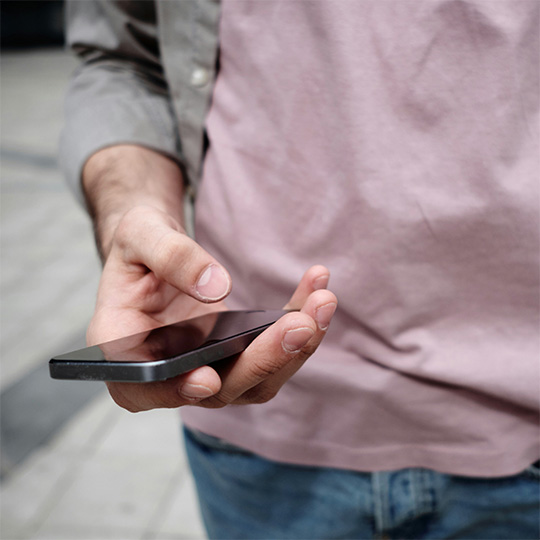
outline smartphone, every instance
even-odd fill
[[[176,376],[194,369],[241,353],[255,338],[288,311],[281,310],[218,311],[216,312],[107,342],[56,356],[49,361],[50,376],[55,379],[130,382],[147,382],[164,380]]]

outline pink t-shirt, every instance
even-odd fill
[[[331,269],[331,287],[341,303],[321,348],[268,404],[211,410],[184,408],[184,423],[279,461],[365,471],[420,466],[458,474],[488,476],[515,473],[539,458],[540,343],[539,332],[539,57],[539,3],[535,1],[379,1],[224,1],[221,25],[221,65],[207,126],[210,141],[197,208],[197,239],[227,267],[233,279],[230,308],[278,308],[285,304],[305,269],[318,262]]]

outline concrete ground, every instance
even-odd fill
[[[204,538],[193,485],[181,443],[179,419],[177,411],[154,411],[133,415],[114,406],[100,383],[52,381],[48,376],[47,361],[52,356],[83,344],[85,330],[92,312],[99,271],[89,221],[66,188],[56,162],[57,142],[62,122],[62,97],[75,61],[61,49],[2,52],[0,77],[1,255],[0,413],[1,417],[0,536],[1,540],[38,539],[70,540],[139,539],[171,540]]]

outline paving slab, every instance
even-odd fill
[[[85,461],[74,473],[71,484],[59,497],[50,514],[39,529],[38,534],[68,531],[74,535],[86,534],[96,536],[106,530],[133,538],[138,538],[146,528],[168,489],[171,479],[176,479],[179,471],[178,460],[173,458],[156,460],[126,453],[121,455],[96,456]]]
[[[43,520],[43,516],[48,510],[56,493],[61,492],[72,468],[81,457],[75,452],[65,452],[59,451],[54,453],[48,452],[38,452],[26,461],[24,467],[18,470],[17,475],[10,478],[8,482],[3,482],[0,486],[0,537],[4,540],[16,540],[30,537]]]
[[[97,394],[106,392],[101,384],[86,384],[80,381],[69,382],[53,380],[49,377],[48,365],[44,364],[0,394],[0,426],[2,455],[1,474],[2,479],[23,463],[26,458],[38,447],[48,442],[65,423],[71,419],[75,411],[82,407]]]
[[[1,520],[0,537],[4,540],[30,539],[101,540],[107,538],[127,540],[170,538],[196,540],[205,538],[192,477],[188,469],[179,427],[178,411],[163,410],[133,415],[118,408],[106,394],[98,397],[67,424],[59,435],[47,445],[38,449],[17,472],[1,485],[0,498]]]
[[[161,540],[173,538],[189,538],[193,540],[202,540],[206,538],[206,534],[203,527],[198,504],[196,497],[196,490],[192,476],[187,474],[185,481],[174,486],[174,492],[170,494],[167,504],[162,507],[159,515],[159,519],[153,527],[157,532],[154,540]]]

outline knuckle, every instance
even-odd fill
[[[142,410],[140,406],[127,396],[125,392],[122,391],[118,384],[111,383],[107,385],[111,397],[116,404],[123,409],[131,413],[136,413]]]
[[[174,390],[173,386],[169,383],[164,385],[160,383],[147,383],[146,387],[135,383],[108,383],[107,386],[111,397],[116,404],[130,413],[135,413],[160,408],[177,408],[185,403],[179,395]]]
[[[219,409],[223,408],[231,403],[231,402],[224,394],[220,392],[220,393],[214,395],[210,397],[205,399],[198,404],[199,405],[205,408],[214,409]]]
[[[122,215],[114,232],[113,239],[116,244],[122,248],[128,247],[135,239],[137,239],[151,227],[157,224],[164,225],[176,232],[182,233],[183,230],[177,221],[170,216],[151,206],[140,205],[131,208]]]
[[[114,232],[113,239],[113,243],[122,249],[124,249],[128,243],[130,228],[129,222],[126,221],[125,215],[119,222]]]
[[[118,225],[115,232],[115,237],[120,241],[124,240],[129,235],[133,228],[146,218],[147,209],[143,207],[134,207],[125,212],[119,221]]]
[[[172,240],[172,233],[166,233],[156,242],[152,250],[152,258],[157,267],[166,267],[171,261],[171,259],[176,258],[178,248],[177,243]]]
[[[165,408],[167,409],[176,408],[184,404],[185,402],[176,390],[176,383],[173,378],[165,381],[148,384],[144,387],[146,391],[144,395],[144,401],[149,404],[151,409],[158,408]]]
[[[307,345],[295,354],[294,357],[295,363],[299,364],[303,364],[315,351],[317,346]]]
[[[184,264],[185,260],[189,259],[191,250],[189,246],[183,245],[178,240],[176,232],[171,231],[163,236],[155,245],[152,252],[153,270],[156,276],[159,278],[170,275],[180,270]]]
[[[172,398],[168,396],[165,396],[155,400],[153,408],[161,408],[170,409],[177,408],[185,403],[180,397],[176,397]]]
[[[113,244],[117,246],[122,251],[128,250],[134,238],[138,236],[138,232],[142,224],[145,223],[146,217],[146,210],[138,206],[127,211],[120,219],[117,225],[112,238]]]
[[[261,386],[252,389],[245,393],[242,397],[242,402],[252,404],[262,404],[267,403],[277,396],[278,389],[270,388],[265,386]]]
[[[283,363],[280,359],[272,358],[270,359],[266,358],[249,364],[248,369],[249,370],[248,375],[249,379],[254,380],[264,380],[274,375],[282,369]]]
[[[129,403],[125,405],[124,406],[120,405],[124,410],[133,414],[140,412],[142,411],[134,405]]]

